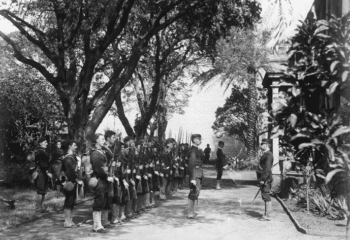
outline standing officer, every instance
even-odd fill
[[[188,198],[188,213],[187,218],[192,219],[196,218],[195,217],[194,208],[194,204],[197,199],[198,201],[198,197],[200,193],[203,176],[203,170],[202,165],[203,165],[200,151],[199,151],[198,147],[201,143],[201,135],[199,134],[194,134],[191,136],[191,140],[193,144],[189,151],[188,155],[189,163],[188,167],[190,183],[190,192]]]
[[[260,159],[257,173],[259,184],[260,182],[261,194],[262,198],[265,203],[265,210],[264,215],[258,220],[265,221],[270,221],[271,219],[270,214],[272,210],[271,200],[270,193],[271,185],[273,180],[272,176],[273,156],[272,152],[270,150],[270,145],[267,139],[262,139],[261,145],[260,147],[263,152],[263,153]]]
[[[95,134],[94,137],[95,148],[91,151],[90,156],[91,163],[93,172],[90,180],[89,184],[94,194],[93,213],[93,223],[94,221],[93,231],[99,233],[105,233],[107,232],[101,222],[102,212],[108,212],[109,208],[107,204],[108,190],[109,185],[108,182],[113,182],[113,177],[109,177],[108,174],[107,158],[102,148],[105,142],[105,137],[101,134]]]
[[[64,207],[65,218],[64,227],[67,228],[72,228],[77,227],[72,220],[72,211],[74,207],[77,195],[76,194],[77,183],[82,185],[82,181],[78,179],[78,160],[75,154],[77,147],[76,141],[71,140],[67,142],[68,147],[67,154],[65,155],[62,161],[62,167],[61,169],[65,176],[65,181],[63,184],[63,192],[65,196]]]
[[[52,174],[48,172],[49,168],[49,156],[46,151],[48,144],[46,137],[42,137],[38,140],[39,146],[40,147],[36,150],[35,155],[36,168],[35,170],[37,174],[37,175],[34,181],[36,188],[37,192],[36,207],[36,211],[43,213],[47,211],[44,209],[43,204],[48,188],[48,182],[49,178],[52,178]]]
[[[224,148],[224,143],[223,141],[219,141],[219,147],[217,151],[217,161],[216,165],[217,173],[217,182],[216,189],[219,190],[221,189],[220,185],[221,177],[222,179],[223,170],[225,163],[225,155],[222,150],[223,146]]]

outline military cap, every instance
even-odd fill
[[[123,143],[126,143],[131,140],[132,140],[132,138],[128,136],[126,136],[123,141],[125,142]]]
[[[263,140],[262,138],[260,145],[264,144],[268,144],[269,143],[268,139],[264,138]]]
[[[39,144],[45,141],[47,141],[47,139],[44,135],[43,137],[40,137],[38,141]]]
[[[199,134],[192,134],[191,137],[191,141],[192,141],[197,138],[200,138],[201,140],[201,135]]]
[[[141,145],[145,142],[144,141],[143,139],[139,139],[136,143],[136,145]]]
[[[176,140],[173,138],[169,138],[165,140],[167,141],[165,143],[167,144],[172,143],[176,143]]]

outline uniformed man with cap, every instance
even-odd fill
[[[129,194],[130,200],[128,201],[124,212],[127,219],[128,220],[137,216],[135,214],[137,202],[137,197],[135,179],[136,170],[135,165],[135,158],[136,154],[135,143],[133,139],[128,136],[124,138],[124,143],[127,147],[124,149],[123,153],[125,156],[127,160],[127,168],[126,172],[128,183],[127,181],[129,192]]]
[[[35,152],[35,157],[36,169],[33,170],[36,172],[32,173],[35,175],[34,180],[35,178],[34,183],[36,187],[37,192],[36,207],[36,211],[41,212],[46,212],[46,211],[43,206],[44,199],[48,189],[48,184],[49,178],[52,178],[52,174],[48,172],[49,168],[49,156],[46,151],[48,144],[46,137],[42,137],[38,140],[39,146],[39,147]]]
[[[105,227],[114,227],[110,224],[103,226],[102,223],[102,215],[108,214],[108,211],[110,208],[107,201],[108,195],[108,189],[109,185],[108,183],[113,181],[113,177],[108,176],[108,170],[106,153],[102,149],[102,147],[105,143],[105,137],[101,134],[94,134],[94,140],[95,148],[91,151],[90,155],[90,159],[93,172],[89,184],[92,189],[94,195],[93,210],[93,231],[99,233],[106,233]]]
[[[119,179],[115,177],[114,173],[116,167],[115,156],[116,144],[115,146],[116,140],[116,134],[115,132],[111,130],[107,130],[104,135],[105,139],[105,144],[106,145],[102,146],[102,150],[105,152],[107,159],[107,164],[109,176],[113,178],[113,181],[109,183],[108,196],[106,205],[109,206],[111,213],[112,217],[111,222],[109,221],[108,216],[108,211],[103,211],[101,217],[102,221],[102,225],[110,227],[114,226],[114,222],[117,217],[118,214],[119,216],[119,209],[116,205],[118,197],[115,196],[115,194],[118,194],[117,191],[114,191],[116,186],[117,187],[119,183]]]
[[[195,201],[198,200],[198,197],[200,193],[202,181],[203,180],[202,155],[198,147],[201,143],[201,135],[199,134],[193,134],[191,137],[192,144],[193,144],[188,153],[189,164],[188,167],[190,183],[190,192],[188,198],[188,213],[187,218],[192,219],[196,218],[195,217],[194,208]]]
[[[223,151],[224,146],[224,142],[223,141],[219,141],[218,146],[219,144],[219,147],[217,151],[217,160],[216,164],[217,174],[217,182],[216,189],[219,190],[221,189],[220,183],[221,181],[224,168],[226,159],[225,155]]]
[[[272,176],[273,156],[272,152],[270,150],[270,144],[267,139],[262,139],[260,148],[263,152],[263,153],[259,161],[259,164],[257,173],[259,184],[260,182],[261,194],[262,198],[265,203],[265,210],[264,215],[258,220],[265,221],[269,221],[271,220],[271,216],[270,216],[272,209],[271,199],[270,195],[271,185],[273,180]]]
[[[173,146],[175,143],[175,139],[171,138],[167,138],[169,139],[166,139],[166,144],[164,152],[161,157],[162,157],[162,174],[164,175],[163,179],[163,183],[160,190],[160,197],[162,200],[166,200],[167,196],[166,198],[167,193],[169,193],[170,189],[169,190],[170,184],[172,171],[171,170],[172,164],[171,166],[172,158],[172,151]]]
[[[154,207],[158,206],[158,202],[160,194],[161,179],[160,175],[161,169],[159,159],[158,146],[155,144],[152,149],[151,156],[152,161],[151,164],[152,184],[152,191],[151,196],[152,202]]]
[[[68,148],[67,151],[67,155],[63,156],[62,165],[61,171],[64,173],[63,192],[65,196],[64,207],[65,218],[64,227],[67,228],[72,228],[77,227],[72,220],[73,219],[72,214],[73,209],[75,205],[75,202],[77,197],[77,193],[76,189],[78,184],[82,184],[82,181],[78,177],[78,160],[75,154],[77,147],[77,143],[73,140],[69,140],[66,144]]]

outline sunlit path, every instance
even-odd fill
[[[321,237],[305,235],[298,232],[277,201],[273,200],[273,220],[269,222],[260,222],[258,219],[263,211],[263,203],[259,197],[250,205],[257,190],[254,172],[225,173],[222,182],[222,190],[213,190],[216,183],[214,169],[205,169],[205,177],[203,187],[198,204],[195,209],[198,217],[194,220],[189,220],[185,218],[187,206],[187,198],[188,190],[180,190],[160,207],[153,209],[137,218],[113,229],[107,234],[98,234],[92,233],[91,208],[91,202],[87,202],[83,205],[77,207],[77,213],[73,220],[84,223],[79,229],[63,229],[63,214],[53,214],[34,222],[22,225],[17,228],[10,229],[0,233],[0,239],[148,239],[152,240],[159,239],[260,239],[322,239]],[[238,199],[243,200],[241,208]],[[336,238],[323,238],[327,239],[338,239]],[[234,182],[230,177],[234,177]]]

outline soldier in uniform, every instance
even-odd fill
[[[223,171],[225,164],[225,155],[222,150],[223,146],[224,148],[224,143],[223,141],[219,141],[218,146],[219,144],[219,147],[217,151],[217,160],[216,164],[217,174],[217,182],[216,189],[219,190],[221,189],[220,184],[221,179],[222,177]]]
[[[185,162],[185,154],[184,149],[185,151],[185,146],[184,144],[180,144],[179,162],[179,180],[178,178],[179,189],[182,189],[185,185],[185,167],[186,169]]]
[[[184,157],[185,166],[184,173],[184,186],[187,187],[189,182],[188,180],[187,182],[187,176],[189,175],[188,166],[189,162],[188,155],[189,149],[189,145],[190,144],[186,143],[184,145],[184,155],[183,153]]]
[[[166,196],[170,191],[169,187],[170,185],[172,170],[171,171],[172,164],[171,166],[172,160],[172,150],[174,142],[175,144],[175,139],[171,138],[166,139],[166,144],[165,149],[162,155],[161,154],[162,161],[161,165],[162,169],[162,185],[160,189],[160,199],[162,200],[166,200],[167,198]]]
[[[53,178],[55,186],[56,186],[58,191],[60,191],[62,184],[60,180],[61,176],[60,176],[62,164],[62,162],[61,162],[64,156],[64,152],[62,148],[62,144],[61,140],[57,140],[55,144],[55,147],[52,153],[51,168],[53,174]]]
[[[270,145],[267,139],[262,139],[261,145],[260,147],[263,152],[263,153],[259,161],[259,164],[257,173],[259,184],[260,182],[261,194],[262,198],[265,203],[265,210],[264,215],[259,219],[262,221],[270,221],[271,219],[270,212],[271,214],[272,208],[271,199],[270,195],[271,185],[273,180],[272,176],[273,156],[272,152],[270,150]]]
[[[144,198],[143,207],[146,209],[150,209],[151,207],[151,198],[152,186],[152,182],[151,165],[150,167],[151,159],[151,150],[152,144],[151,142],[147,142],[146,144],[145,142],[144,157],[144,163],[143,180],[142,178],[143,184],[143,190]]]
[[[194,208],[195,201],[198,200],[198,197],[200,193],[203,177],[202,158],[201,153],[198,147],[201,143],[201,135],[199,134],[194,134],[191,136],[191,140],[193,144],[189,151],[188,155],[189,163],[188,167],[190,183],[190,192],[188,198],[188,213],[187,218],[192,219],[196,218],[195,217]]]
[[[154,145],[152,149],[151,156],[151,164],[152,184],[152,188],[151,197],[154,208],[158,206],[157,202],[159,199],[160,189],[159,189],[161,182],[159,174],[160,172],[160,167],[158,155],[158,150],[156,145]]]
[[[211,149],[209,144],[207,144],[207,146],[204,151],[204,162],[205,164],[209,164],[210,155]]]
[[[36,211],[41,212],[46,212],[46,209],[44,209],[43,204],[48,188],[48,184],[49,178],[52,178],[52,174],[48,172],[49,168],[49,156],[46,151],[46,150],[48,143],[46,137],[42,137],[38,140],[39,146],[40,147],[36,150],[35,155],[36,168],[35,170],[37,174],[37,176],[34,181],[34,183],[36,187],[37,192],[36,207]]]
[[[63,184],[63,192],[65,196],[64,207],[65,218],[64,227],[67,228],[72,228],[77,227],[72,220],[73,219],[72,214],[77,196],[76,193],[77,184],[82,184],[82,181],[78,177],[78,160],[76,155],[75,155],[77,147],[76,141],[72,140],[67,142],[68,150],[62,161],[62,166],[61,170],[64,174],[65,180]]]
[[[145,209],[144,209],[143,205],[144,201],[144,192],[143,194],[144,188],[143,190],[144,186],[142,179],[143,179],[143,172],[144,168],[143,161],[144,156],[143,153],[143,144],[144,144],[143,140],[139,140],[137,143],[137,164],[135,165],[136,169],[136,173],[135,182],[136,186],[137,200],[136,205],[134,209],[135,213],[138,214],[143,213]]]
[[[117,187],[119,183],[118,178],[115,178],[114,174],[116,166],[115,157],[115,149],[116,135],[115,131],[107,130],[104,135],[106,143],[102,148],[105,152],[106,153],[108,170],[109,176],[113,178],[113,180],[109,185],[108,195],[107,202],[107,206],[111,206],[110,207],[112,218],[112,224],[108,219],[108,212],[104,211],[102,213],[102,225],[105,226],[114,226],[114,224],[113,223],[119,214],[119,208],[116,207],[116,203],[118,198],[119,197],[114,195],[118,194],[118,191],[113,191],[119,189],[114,187]]]
[[[124,222],[128,220],[125,213],[126,211],[126,205],[127,207],[129,200],[130,202],[130,193],[129,188],[130,190],[128,175],[128,160],[126,155],[125,154],[125,143],[120,142],[120,151],[118,157],[118,162],[120,162],[120,167],[117,168],[117,170],[116,177],[117,175],[121,184],[121,189],[122,195],[120,201],[119,207],[120,221]]]
[[[109,182],[113,182],[113,177],[109,177],[108,174],[107,158],[105,152],[101,149],[105,142],[105,137],[101,134],[95,134],[94,138],[95,148],[91,151],[90,155],[90,159],[92,167],[93,172],[90,181],[91,183],[93,178],[97,178],[97,184],[91,184],[89,185],[96,185],[91,187],[94,195],[94,200],[92,208],[93,208],[93,223],[94,221],[93,231],[99,233],[106,233],[105,227],[113,227],[113,225],[109,225],[103,226],[101,220],[102,215],[108,214],[108,211],[110,208],[107,201],[108,195]]]
[[[129,220],[136,217],[135,210],[135,208],[137,200],[137,195],[135,186],[135,180],[134,175],[136,172],[135,165],[134,160],[135,162],[135,143],[133,139],[128,136],[124,138],[124,144],[128,147],[124,149],[123,154],[126,156],[127,160],[127,167],[126,174],[128,182],[127,181],[129,192],[130,200],[128,201],[124,212],[125,212],[126,220]]]

